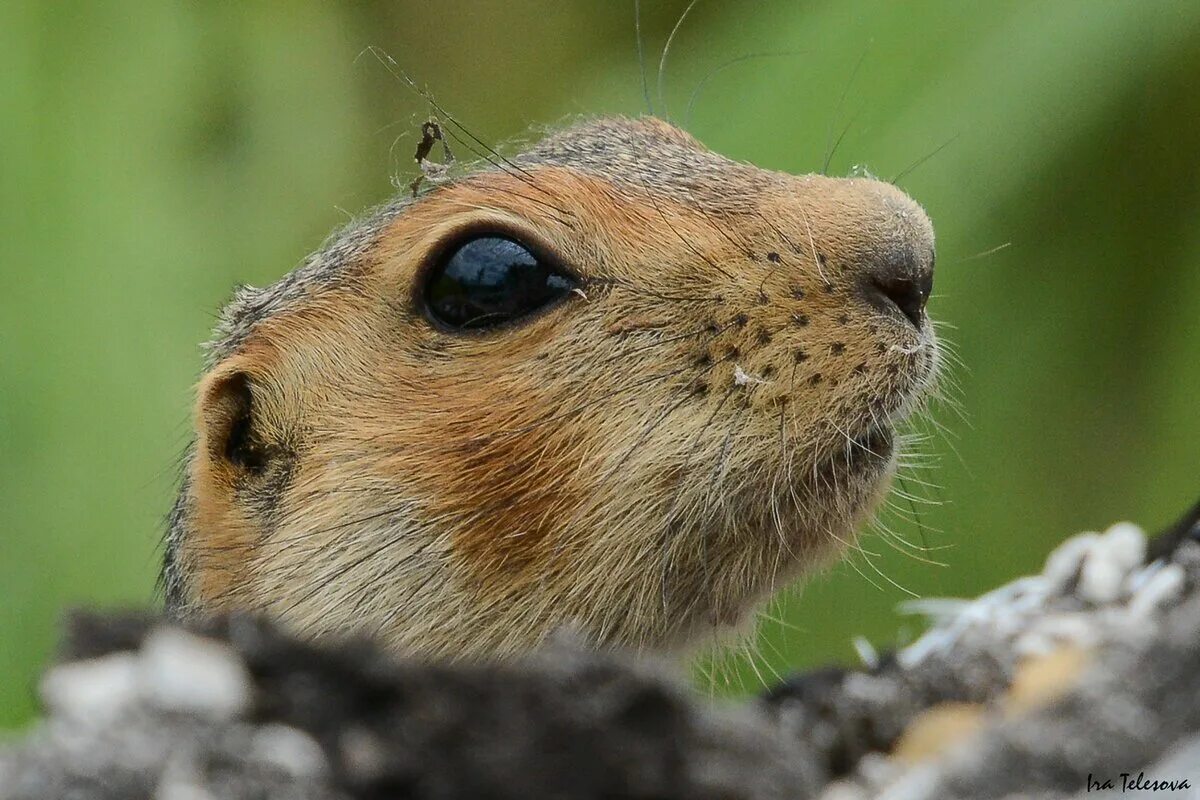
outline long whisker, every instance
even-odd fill
[[[789,622],[782,617],[773,616],[765,609],[757,611],[757,616],[788,631],[807,634],[809,632],[794,623]]]
[[[622,456],[616,465],[604,476],[609,478],[623,467],[637,449],[653,432],[672,413],[684,404],[689,398],[688,394],[684,393],[679,400],[667,407],[649,424],[643,429],[635,441]],[[728,356],[713,363],[701,374],[706,374],[719,364],[729,360]]]
[[[864,49],[853,69],[842,91],[827,130],[827,148],[821,172],[822,175],[827,175],[831,161],[837,148],[845,134],[849,129],[849,123],[835,142],[831,143],[834,120],[840,115],[844,102],[869,50],[870,44]]]
[[[686,247],[697,257],[730,280],[735,280],[733,275],[717,264],[703,252],[698,249],[673,226],[651,191],[648,184],[642,180],[646,196],[655,208],[664,223],[680,241]]]
[[[741,645],[743,657],[743,661],[752,671],[764,690],[770,687],[769,685],[759,670],[756,663],[756,652],[753,650],[752,639],[745,639]]]
[[[740,388],[735,385],[729,388],[718,403],[704,424],[694,437],[685,456],[680,472],[685,472],[703,443],[703,439],[728,400]],[[668,609],[667,598],[667,575],[670,564],[670,541],[662,541],[662,559],[660,579],[660,592],[664,611]],[[681,475],[675,492],[664,516],[664,536],[670,536],[671,522],[687,484]]]
[[[959,138],[960,134],[956,134],[929,153],[916,161],[908,167],[889,180],[890,183],[898,185],[899,181],[935,156]]]
[[[640,0],[634,0],[634,11],[635,33],[638,61],[644,100],[648,115],[654,115],[654,108],[652,103],[648,86],[646,65],[644,52],[640,8]]]
[[[554,195],[541,187],[529,173],[522,171],[515,173],[491,156],[474,148],[471,143],[460,136],[451,129],[445,129],[448,135],[475,155],[515,178],[548,196],[553,197]],[[574,213],[555,204],[519,193],[513,194],[552,211],[560,223],[570,228],[575,228],[574,222],[559,215],[574,217]]]
[[[1011,246],[1013,242],[1009,241],[975,254],[959,259],[960,264],[969,262],[987,257],[1004,250]]]
[[[664,94],[664,76],[669,53],[674,40],[684,21],[699,0],[692,0],[682,13],[670,33],[662,51],[657,76],[657,92],[660,105],[663,111],[663,118],[669,122],[670,116]]]
[[[792,50],[787,51],[759,52],[746,54],[730,59],[709,70],[698,83],[691,94],[686,108],[684,120],[684,127],[690,129],[695,105],[702,91],[713,77],[736,65],[752,60],[775,57],[803,55],[803,51]]]
[[[827,156],[822,168],[821,175],[828,175],[828,171],[833,157],[847,134],[857,120],[859,116],[857,112],[847,123],[843,128],[834,142]]]
[[[852,558],[848,558],[843,562],[850,566],[857,574],[870,584],[877,590],[881,592],[885,591],[882,587],[857,567]],[[845,548],[862,553],[862,547],[856,544],[852,544],[832,533],[827,527],[824,532]],[[863,559],[866,560],[866,555]]]
[[[695,197],[690,188],[686,189],[689,197],[692,201],[694,209],[698,210],[712,228],[724,238],[737,250],[750,260],[757,260],[753,249],[749,247],[746,241],[739,242],[733,239],[727,230],[716,222],[702,203],[697,202]]]

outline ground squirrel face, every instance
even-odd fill
[[[567,129],[510,161],[434,186],[416,199],[396,202],[350,228],[274,287],[241,292],[223,315],[196,407],[196,440],[169,534],[166,576],[169,604],[182,614],[243,608],[262,611],[305,633],[368,632],[406,650],[441,656],[503,655],[529,648],[563,625],[600,645],[677,649],[741,619],[764,595],[842,550],[885,491],[894,465],[894,427],[928,390],[939,356],[924,308],[932,282],[933,232],[923,211],[896,187],[868,179],[786,175],[727,160],[661,120],[607,119]]]

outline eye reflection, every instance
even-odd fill
[[[579,285],[576,279],[555,265],[539,258],[527,247],[509,236],[481,235],[466,241],[452,250],[428,276],[424,288],[425,305],[431,317],[447,327],[466,330],[487,329],[527,316],[567,295]]]

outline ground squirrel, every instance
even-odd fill
[[[353,223],[274,286],[239,291],[217,326],[195,408],[195,437],[168,533],[164,580],[169,610],[181,616],[243,608],[266,613],[301,634],[368,633],[399,649],[437,657],[498,656],[526,650],[563,625],[597,645],[675,652],[746,619],[758,600],[843,550],[887,489],[896,461],[895,427],[932,386],[940,355],[925,309],[933,277],[934,236],[923,209],[893,185],[865,178],[787,175],[728,160],[659,118],[613,118],[576,124],[509,160],[486,152],[483,169],[428,185],[418,197],[398,199]]]

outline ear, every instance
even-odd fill
[[[258,475],[265,470],[271,457],[272,448],[266,443],[261,416],[261,398],[255,398],[259,390],[250,374],[238,368],[211,375],[202,383],[197,418],[200,445],[205,448],[212,463],[225,465],[243,474]]]

